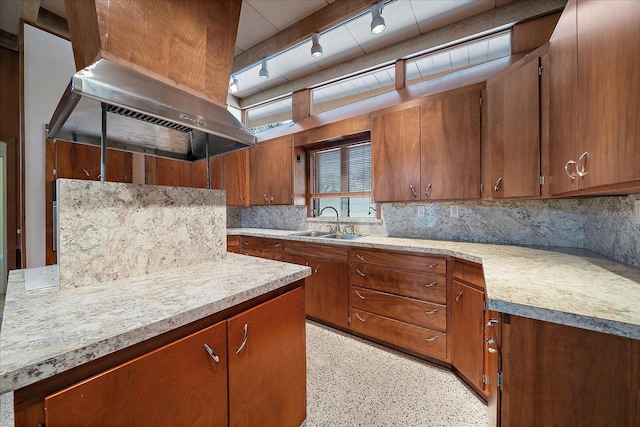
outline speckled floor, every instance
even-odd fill
[[[409,426],[413,427],[424,426],[487,426],[487,406],[450,372],[406,355],[312,322],[307,322],[307,362],[308,398],[307,419],[303,427],[330,426]],[[12,394],[0,395],[0,427],[12,426]]]

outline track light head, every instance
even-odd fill
[[[384,18],[381,16],[382,10],[384,6],[384,1],[383,1],[371,7],[372,19],[370,27],[372,35],[377,35],[381,33],[385,30],[386,26]]]
[[[259,77],[263,79],[268,79],[269,77],[269,71],[267,67],[267,61],[265,57],[263,60],[262,58],[262,66],[259,72]]]
[[[230,86],[229,84],[229,89],[230,93],[234,94],[238,92],[239,86],[238,87],[239,84],[238,79],[232,76],[231,79]]]
[[[312,36],[311,56],[315,58],[321,57],[323,53],[323,49],[319,41],[319,34],[315,32]]]

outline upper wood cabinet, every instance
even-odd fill
[[[221,181],[221,188],[226,190],[228,206],[247,206],[249,202],[249,151],[245,149],[231,152],[220,156],[221,160],[221,168],[222,172]]]
[[[158,185],[184,187],[191,187],[191,171],[192,163],[185,161],[161,158],[151,158],[147,157],[150,161],[145,164],[146,169],[151,169],[147,172],[155,173],[153,182],[148,180],[145,183]]]
[[[291,136],[287,136],[260,143],[249,149],[250,177],[250,205],[284,205],[293,203],[293,168],[292,164],[293,150]]]
[[[191,169],[190,173],[191,177],[190,182],[190,186],[194,188],[202,188],[221,189],[221,156],[210,157],[209,162],[210,187],[208,187],[207,178],[207,163],[206,159],[196,161],[191,163]]]
[[[418,106],[384,112],[373,116],[372,145],[373,196],[376,202],[461,199],[480,198],[480,88],[476,86],[429,97]]]
[[[485,194],[490,194],[490,198],[515,198],[540,196],[541,190],[540,178],[541,174],[540,93],[539,77],[540,58],[536,56],[532,58],[523,58],[522,63],[516,63],[503,72],[487,81],[487,98],[486,102],[487,120],[487,150],[486,167],[488,179],[485,183]]]
[[[77,70],[92,64],[97,58],[103,57],[189,89],[225,106],[228,92],[228,82],[232,65],[242,0],[173,1],[163,0],[150,1],[144,0],[112,1],[102,0],[69,1],[65,3],[70,36]]]
[[[640,43],[640,3],[633,0],[616,1],[614,6],[606,0],[569,0],[550,41],[549,58],[551,75],[550,80],[550,119],[551,191],[555,195],[582,189],[583,193],[621,192],[640,186],[640,146],[637,142],[640,137],[640,107],[638,100],[640,93],[640,55],[637,47]]]

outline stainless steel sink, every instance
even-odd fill
[[[332,239],[353,240],[364,236],[357,234],[347,234],[341,233],[339,234],[328,234],[320,236],[319,237],[331,239]]]
[[[328,235],[330,233],[319,231],[306,231],[304,232],[296,233],[292,234],[292,236],[309,237],[324,237]]]

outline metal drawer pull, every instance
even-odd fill
[[[244,198],[241,194],[241,196],[239,196],[240,201],[243,203],[244,203]]]
[[[437,340],[439,336],[435,335],[437,336],[434,336],[430,338],[425,338],[425,341],[433,341]]]
[[[431,182],[427,187],[424,194],[425,194],[425,196],[429,197],[431,195],[431,191],[432,185]]]
[[[263,197],[264,197],[264,201],[267,202],[268,202],[268,199],[266,194],[264,194]]]
[[[362,255],[356,254],[357,259],[361,261],[364,261],[364,257],[360,256]]]
[[[410,188],[412,193],[414,197],[417,197],[417,193],[414,188],[413,185],[410,184]]]
[[[274,258],[274,260],[280,260],[280,255],[276,255]]]
[[[243,254],[248,256],[249,255],[247,251],[243,251]]]
[[[314,270],[314,273],[318,273],[319,270],[321,265],[319,263]]]
[[[84,168],[82,168],[82,172],[88,177],[90,176],[89,172]]]
[[[280,247],[280,243],[276,243],[274,246],[274,248],[276,248]]]
[[[360,292],[356,290],[355,292],[358,297],[363,300],[367,299],[360,293]]]
[[[495,340],[492,338],[488,338],[485,345],[487,350],[490,352],[488,353],[497,353],[497,349],[493,348],[489,346],[492,345],[496,344]]]
[[[569,165],[575,165],[575,169],[577,170],[577,164],[575,161],[571,160],[569,160],[565,165],[565,167],[564,167],[566,175],[570,178],[572,182],[574,181],[576,177],[576,173],[570,173],[569,170]]]
[[[219,363],[219,358],[211,348],[210,348],[205,342],[204,347],[207,352],[212,358],[216,363]]]
[[[588,157],[587,157],[589,153],[588,152],[584,152],[579,158],[576,165],[576,172],[578,176],[583,177],[587,174],[586,169],[586,162]],[[583,160],[584,158],[584,165],[581,169],[581,164]]]
[[[432,269],[438,266],[438,263],[433,263],[425,267],[427,269]]]
[[[365,274],[358,269],[356,267],[356,271],[360,276],[365,277]]]
[[[359,320],[366,323],[365,319],[362,318],[359,314],[360,313],[355,313],[355,315],[358,319]]]
[[[503,177],[499,177],[496,182],[494,186],[494,192],[500,191],[499,190],[501,186],[502,180],[503,182]]]
[[[463,295],[463,291],[460,291],[457,295],[455,299],[457,303],[458,302],[461,300],[461,299]]]
[[[249,245],[248,241],[243,241],[243,243],[245,246],[249,246]]]
[[[245,324],[244,327],[244,337],[242,342],[241,345],[237,348],[236,353],[237,354],[239,354],[245,346],[247,342],[248,338],[248,324]]]
[[[437,313],[440,310],[438,309],[433,309],[430,311],[425,312],[426,315],[429,315]]]
[[[274,199],[274,195],[271,195],[270,198],[269,202],[272,203],[273,203]]]
[[[433,281],[424,285],[426,286],[424,287],[432,287],[438,284],[438,281]]]

